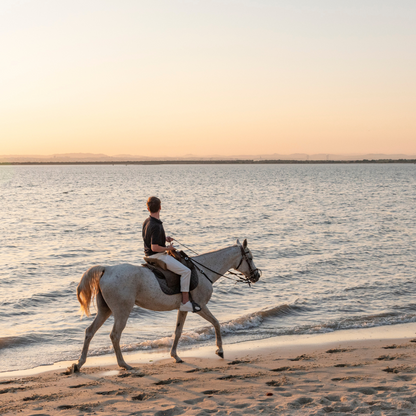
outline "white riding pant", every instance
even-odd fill
[[[181,292],[189,292],[191,275],[191,270],[180,262],[165,252],[157,253],[148,257],[158,259],[162,261],[166,264],[167,269],[181,276],[180,279]]]

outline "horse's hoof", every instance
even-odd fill
[[[69,374],[79,373],[80,372],[80,368],[79,368],[78,364],[74,363],[71,367],[68,367],[68,370]]]
[[[223,351],[217,350],[216,353],[220,358],[224,358],[224,354]]]

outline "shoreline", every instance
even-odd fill
[[[208,165],[217,164],[253,164],[257,165],[272,164],[390,164],[394,163],[403,164],[416,164],[416,159],[367,159],[345,160],[320,160],[272,159],[251,159],[207,160],[203,159],[201,160],[144,160],[126,160],[122,161],[118,160],[113,161],[109,160],[101,161],[94,160],[86,161],[20,161],[22,162],[12,161],[8,162],[6,161],[0,162],[0,166],[19,166],[17,165],[28,166],[55,165],[185,165],[204,164]]]
[[[284,354],[289,350],[310,350],[320,346],[332,346],[338,343],[357,343],[357,342],[394,340],[398,342],[416,338],[416,323],[406,323],[366,328],[348,329],[316,334],[287,335],[231,344],[223,344],[225,358],[233,360],[240,358],[250,352],[256,354],[268,353],[272,351],[280,351]],[[123,352],[124,359],[131,365],[144,364],[151,362],[155,363],[164,360],[174,361],[170,356],[170,348],[164,348],[129,352]],[[33,376],[53,371],[63,370],[72,365],[76,360],[70,361],[59,361],[53,364],[36,366],[28,369],[0,372],[0,381],[5,378],[16,378]],[[178,347],[178,354],[182,359],[193,358],[221,360],[215,353],[216,348],[214,339],[211,339],[211,345],[199,347],[195,344],[188,347]],[[112,366],[118,368],[114,352],[97,356],[88,356],[87,361],[83,368],[89,368],[105,366]]]
[[[6,377],[2,372],[0,380],[0,415],[22,415],[84,415],[88,413],[104,415],[124,414],[150,416],[188,415],[192,416],[260,414],[295,415],[326,415],[361,414],[410,416],[416,414],[416,354],[415,323],[370,328],[338,331],[330,333],[305,336],[288,336],[276,342],[276,338],[225,345],[225,359],[217,358],[214,345],[179,351],[184,363],[177,364],[169,357],[169,352],[124,354],[127,362],[135,367],[129,371],[119,369],[115,364],[115,356],[91,357],[80,373],[72,374],[62,371],[68,363],[59,363],[63,367],[43,368],[43,373],[23,374]]]

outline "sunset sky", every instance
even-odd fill
[[[397,153],[416,154],[416,1],[411,0],[113,0],[0,0],[0,155],[83,152],[153,156],[260,154],[281,153]]]

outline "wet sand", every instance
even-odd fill
[[[343,414],[416,415],[416,340],[414,336],[415,324],[359,330],[344,331],[328,334],[279,340],[275,339],[225,346],[225,360],[212,354],[216,347],[180,351],[185,363],[177,364],[170,359],[162,358],[168,354],[134,356],[126,354],[126,360],[136,368],[131,371],[120,370],[115,364],[112,356],[92,359],[89,367],[84,367],[78,374],[68,374],[62,368],[28,376],[21,373],[2,374],[0,380],[0,414],[9,415],[115,415],[249,415],[266,414],[289,415],[339,415]]]

